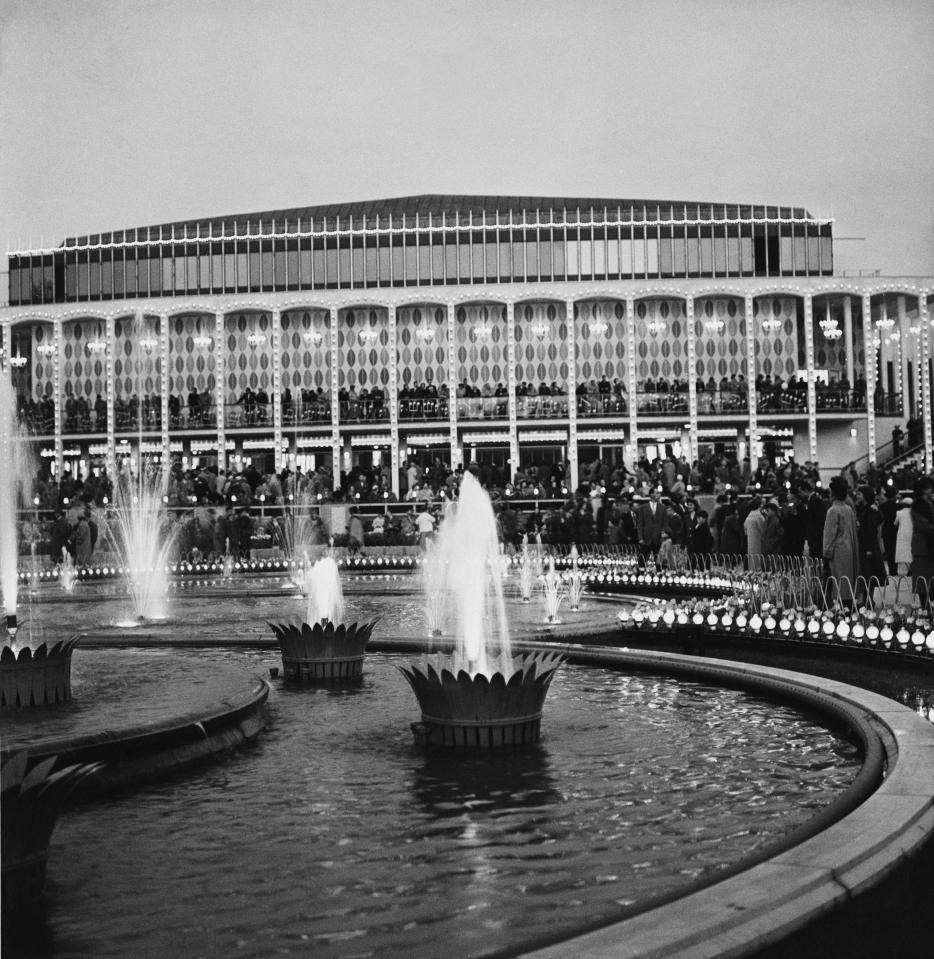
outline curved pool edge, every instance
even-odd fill
[[[571,662],[677,672],[754,688],[759,684],[767,694],[775,695],[776,683],[799,687],[810,698],[816,696],[843,703],[863,713],[878,730],[889,766],[884,782],[857,808],[815,836],[750,868],[626,919],[520,953],[523,959],[562,959],[571,954],[580,959],[619,959],[625,957],[678,957],[684,959],[749,955],[787,937],[882,882],[918,852],[934,833],[934,726],[896,701],[850,685],[777,668],[706,659],[702,661],[672,653],[637,652],[560,643]]]

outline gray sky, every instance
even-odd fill
[[[187,218],[419,193],[567,195],[800,204],[836,218],[837,237],[866,237],[865,242],[839,242],[837,268],[934,275],[934,193],[930,173],[934,156],[934,4],[927,0],[539,0],[425,0],[82,0],[0,0],[0,242],[3,252],[72,235]]]

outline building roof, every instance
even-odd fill
[[[805,208],[673,200],[617,198],[423,194],[402,197],[298,207],[193,219],[138,227],[106,234],[69,238],[63,246],[116,242],[131,239],[153,239],[229,233],[243,233],[248,223],[252,232],[269,231],[274,223],[279,231],[288,224],[293,230],[301,219],[303,223],[340,220],[342,226],[348,226],[351,216],[357,225],[365,216],[369,225],[374,224],[377,216],[382,220],[436,217],[461,218],[494,214],[530,214],[539,211],[566,211],[573,214],[569,221],[576,222],[578,211],[588,214],[584,221],[588,223],[590,210],[613,214],[619,209],[627,220],[632,210],[636,211],[635,219],[641,219],[645,209],[653,217],[678,219],[747,218],[756,217],[811,219]]]

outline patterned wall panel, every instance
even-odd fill
[[[399,376],[400,386],[431,384],[438,386],[447,382],[446,363],[446,308],[435,305],[404,306],[397,310],[397,343]]]
[[[844,334],[835,340],[828,339],[819,325],[827,316],[828,298],[815,298],[813,311],[814,327],[815,369],[827,371],[831,380],[846,377],[847,367],[846,339]],[[862,331],[860,303],[856,298],[851,298],[852,314],[854,362],[854,374],[859,377],[862,372]],[[829,298],[830,316],[841,331],[845,330],[843,298]],[[805,369],[805,355],[803,329],[799,338],[799,368]]]
[[[718,386],[723,377],[729,379],[735,376],[745,376],[746,363],[745,344],[745,326],[743,317],[744,303],[743,299],[728,297],[712,297],[695,300],[695,329],[697,358],[696,367],[698,380],[707,384],[712,377]]]
[[[338,355],[339,387],[367,389],[377,384],[387,391],[390,378],[390,364],[388,312],[384,307],[371,308],[356,308],[340,311],[338,323]]]
[[[235,403],[248,387],[255,392],[261,388],[271,395],[272,391],[273,344],[271,314],[261,312],[228,314],[225,318],[224,333],[226,356],[226,403]],[[266,338],[259,343],[251,345],[248,338],[254,334]]]
[[[214,365],[216,345],[214,341],[216,329],[214,314],[205,314],[173,317],[169,321],[169,392],[186,400],[192,390],[202,393],[206,390],[213,394],[215,383]]]
[[[769,378],[778,377],[784,381],[796,375],[798,368],[798,339],[797,300],[792,297],[764,297],[753,300],[753,321],[755,325],[756,365],[756,376],[762,374]],[[766,331],[762,326],[763,321],[772,318],[780,320],[781,325],[777,332]]]
[[[576,376],[578,383],[601,380],[604,376],[611,382],[618,379],[625,383],[627,366],[626,345],[627,341],[625,303],[617,300],[582,301],[575,304],[575,319],[577,350]]]
[[[506,306],[501,304],[471,304],[456,308],[456,331],[455,329],[457,366],[456,378],[458,383],[465,381],[481,389],[488,384],[493,388],[500,383],[505,386],[508,378],[506,336]]]
[[[669,381],[687,379],[687,350],[684,303],[681,299],[638,300],[635,307],[636,373],[637,384],[647,379],[657,380],[661,377]],[[650,328],[650,323],[660,323],[664,326],[654,333]]]
[[[54,346],[54,328],[52,324],[34,324],[30,332],[31,344],[30,354],[31,360],[31,387],[30,394],[35,400],[47,395],[53,395],[54,375],[54,356],[45,357],[39,352],[38,347],[48,345]]]
[[[514,309],[516,344],[516,379],[518,383],[529,383],[537,391],[542,383],[557,385],[561,391],[566,391],[568,376],[568,327],[565,304],[553,302],[518,303]]]
[[[329,312],[325,310],[304,310],[282,313],[281,320],[282,390],[289,388],[294,392],[303,389],[329,391]]]
[[[145,317],[141,320],[132,317],[115,320],[114,362],[115,396],[128,399],[133,396],[156,395],[160,394],[161,363],[156,346],[149,350],[140,345],[142,340],[159,340],[159,317]]]
[[[62,388],[65,395],[84,396],[93,402],[97,394],[106,395],[106,353],[89,353],[88,342],[106,340],[106,324],[100,320],[73,320],[62,325],[62,354],[61,358]],[[52,360],[50,359],[42,373],[52,380]]]

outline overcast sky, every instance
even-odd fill
[[[934,50],[934,3],[929,0],[539,0],[460,0],[177,0],[0,0],[0,244],[3,252],[73,235],[188,218],[423,193],[551,195],[799,204],[836,218],[836,226],[837,244],[837,269],[879,269],[885,274],[934,275]]]

